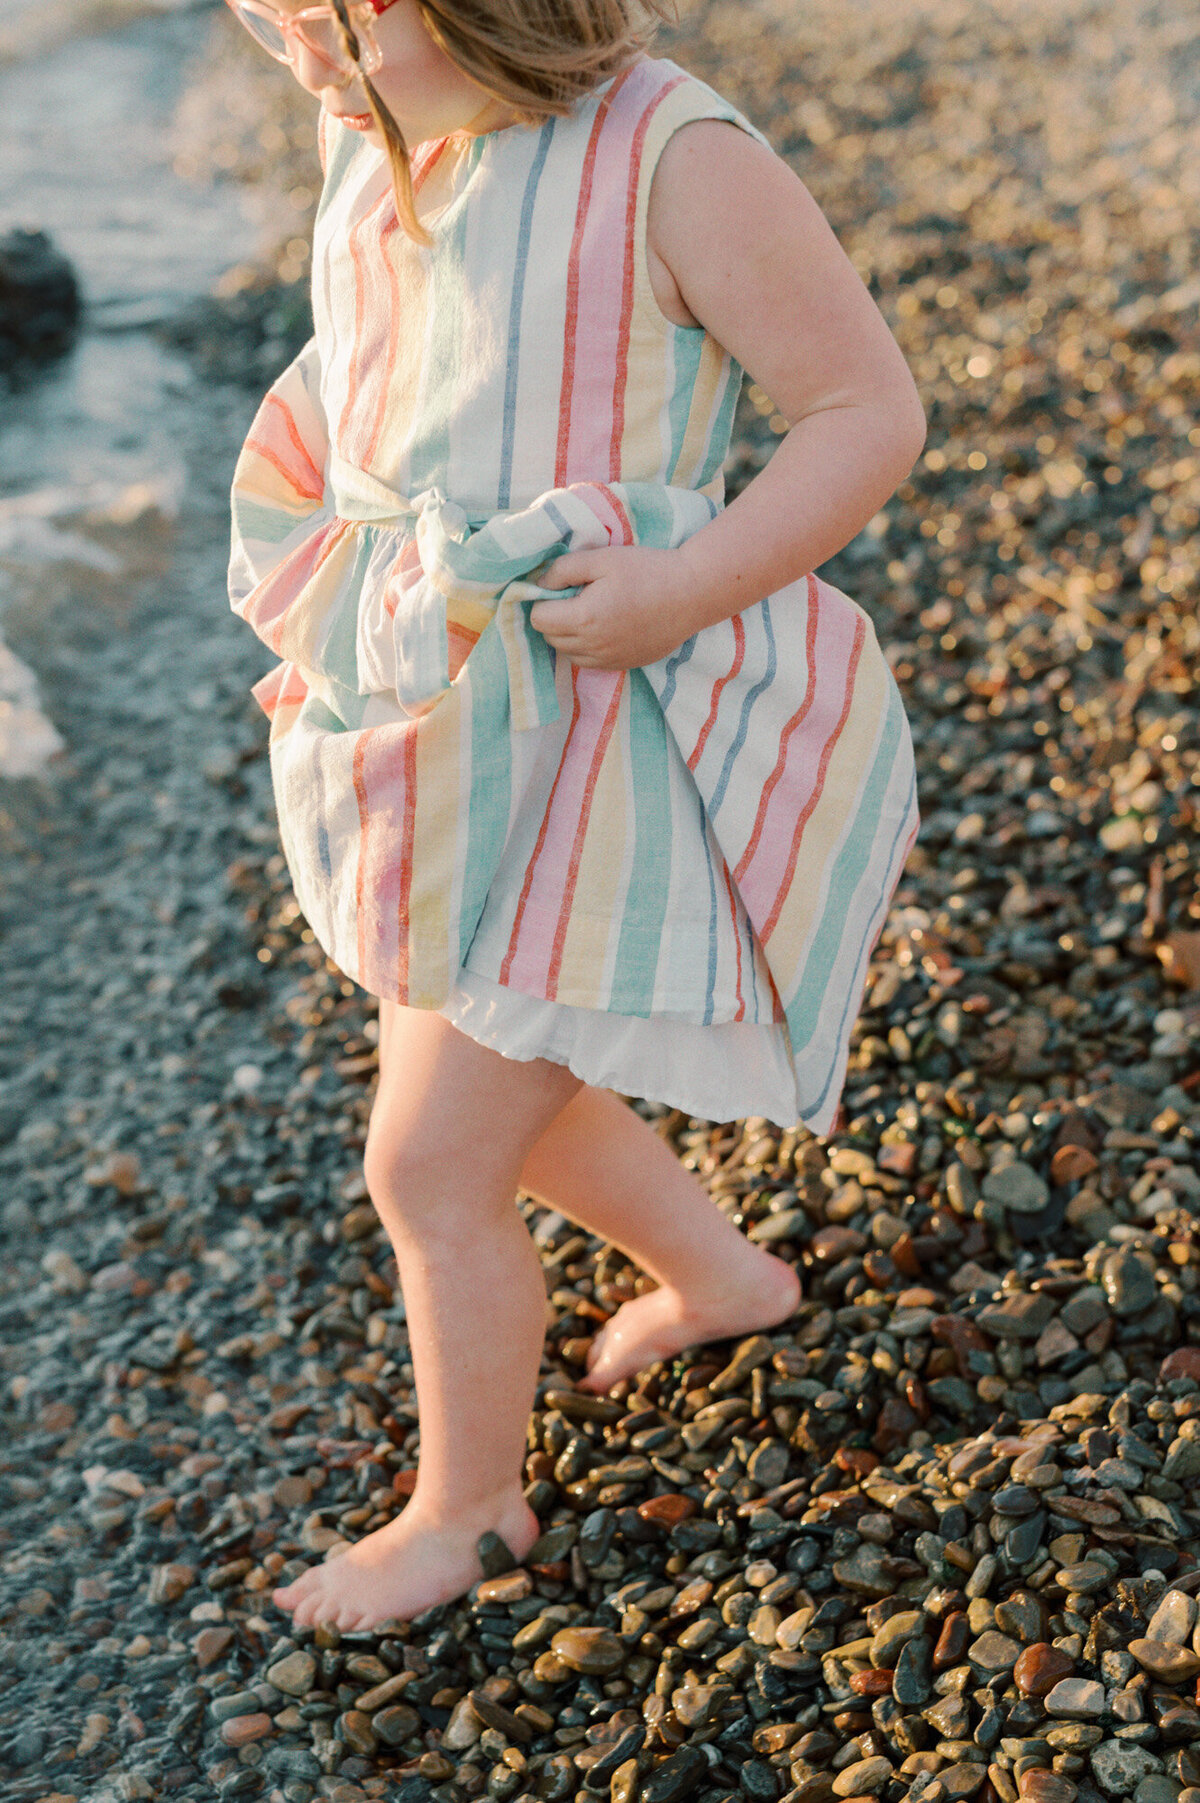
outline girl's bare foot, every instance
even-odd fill
[[[291,1613],[297,1627],[332,1622],[344,1631],[367,1631],[391,1619],[407,1620],[436,1604],[460,1597],[483,1576],[474,1545],[481,1534],[494,1530],[521,1562],[540,1533],[539,1522],[517,1486],[508,1493],[451,1518],[422,1511],[417,1490],[398,1518],[273,1593],[274,1603]]]
[[[764,1251],[755,1268],[735,1284],[731,1282],[719,1295],[699,1301],[665,1285],[623,1304],[598,1333],[589,1350],[587,1376],[579,1382],[582,1389],[603,1393],[614,1383],[660,1359],[671,1358],[687,1347],[774,1326],[794,1312],[803,1295],[799,1280],[791,1265]]]

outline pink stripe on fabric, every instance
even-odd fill
[[[335,547],[344,529],[336,522],[330,522],[303,542],[266,577],[233,610],[253,628],[270,648],[278,652],[280,634],[287,615],[305,586],[312,581]]]
[[[415,725],[403,728],[403,773],[404,795],[403,820],[399,866],[399,894],[397,906],[397,974],[395,999],[404,1005],[408,1001],[410,974],[411,921],[410,911],[417,794],[417,735]]]
[[[300,434],[292,412],[278,396],[267,395],[256,423],[258,429],[247,439],[245,448],[260,456],[280,473],[301,499],[321,501],[324,493],[324,480]],[[290,446],[295,459],[288,458],[287,451]]]
[[[361,402],[369,401],[371,386],[370,376],[384,353],[389,315],[386,280],[380,284],[381,262],[378,223],[391,199],[390,190],[362,215],[349,232],[348,241],[354,272],[355,300],[355,324],[348,366],[346,394],[334,438],[339,454],[348,462],[359,461],[364,432],[356,417]]]
[[[409,760],[407,740],[414,737],[411,726],[401,726],[399,747],[395,727],[362,729],[354,752],[353,777],[360,819],[359,850],[355,896],[359,980],[374,994],[397,996],[399,942],[396,936],[406,876],[397,841],[397,813],[406,818],[415,792],[408,776]]]
[[[639,64],[617,77],[597,109],[585,155],[567,274],[567,303],[555,486],[591,479],[608,467],[608,445],[611,433],[611,373],[616,359],[621,297],[620,273],[612,258],[612,237],[604,204],[591,214],[593,192],[604,202],[627,169],[630,142],[629,95],[637,92]]]

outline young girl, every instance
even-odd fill
[[[417,1487],[399,1518],[274,1594],[297,1621],[364,1629],[459,1595],[481,1576],[475,1541],[493,1529],[522,1560],[540,1529],[521,1491],[522,1456],[543,1346],[545,1295],[539,1261],[513,1200],[520,1188],[627,1252],[659,1286],[622,1306],[595,1340],[585,1387],[595,1391],[686,1347],[779,1324],[800,1298],[794,1270],[744,1238],[616,1090],[719,1121],[753,1114],[830,1131],[869,956],[917,826],[911,746],[898,693],[863,610],[809,573],[859,532],[913,466],[925,429],[913,382],[886,325],[803,184],[734,108],[669,60],[651,58],[641,0],[335,0],[331,7],[230,0],[242,21],[320,102],[324,186],[314,240],[314,337],[264,400],[235,473],[232,604],[283,661],[254,690],[272,719],[271,756],[283,840],[300,905],[328,956],[380,1000],[380,1080],[366,1149],[366,1180],[395,1250],[407,1311],[422,1434]],[[792,424],[770,463],[726,510],[721,469],[744,365]]]

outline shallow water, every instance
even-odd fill
[[[15,595],[27,596],[55,565],[84,564],[113,574],[111,537],[89,549],[89,528],[133,521],[149,512],[172,518],[182,495],[181,415],[194,381],[189,365],[158,342],[150,329],[210,287],[223,270],[253,253],[259,234],[245,192],[231,183],[192,184],[172,169],[171,125],[176,106],[209,36],[212,5],[155,7],[115,25],[82,0],[57,7],[0,0],[0,65],[0,232],[19,225],[44,229],[75,266],[87,301],[84,329],[72,354],[15,395],[0,396],[0,618]],[[0,682],[0,777],[33,774],[58,743],[36,713],[29,673],[7,653]]]

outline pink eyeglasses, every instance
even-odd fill
[[[233,12],[258,43],[276,60],[289,65],[294,60],[291,39],[298,38],[311,53],[341,74],[376,73],[383,61],[373,28],[374,18],[387,10],[396,0],[353,0],[346,9],[358,39],[361,54],[356,65],[345,53],[337,14],[331,5],[306,6],[292,12],[282,12],[260,0],[226,0]]]

